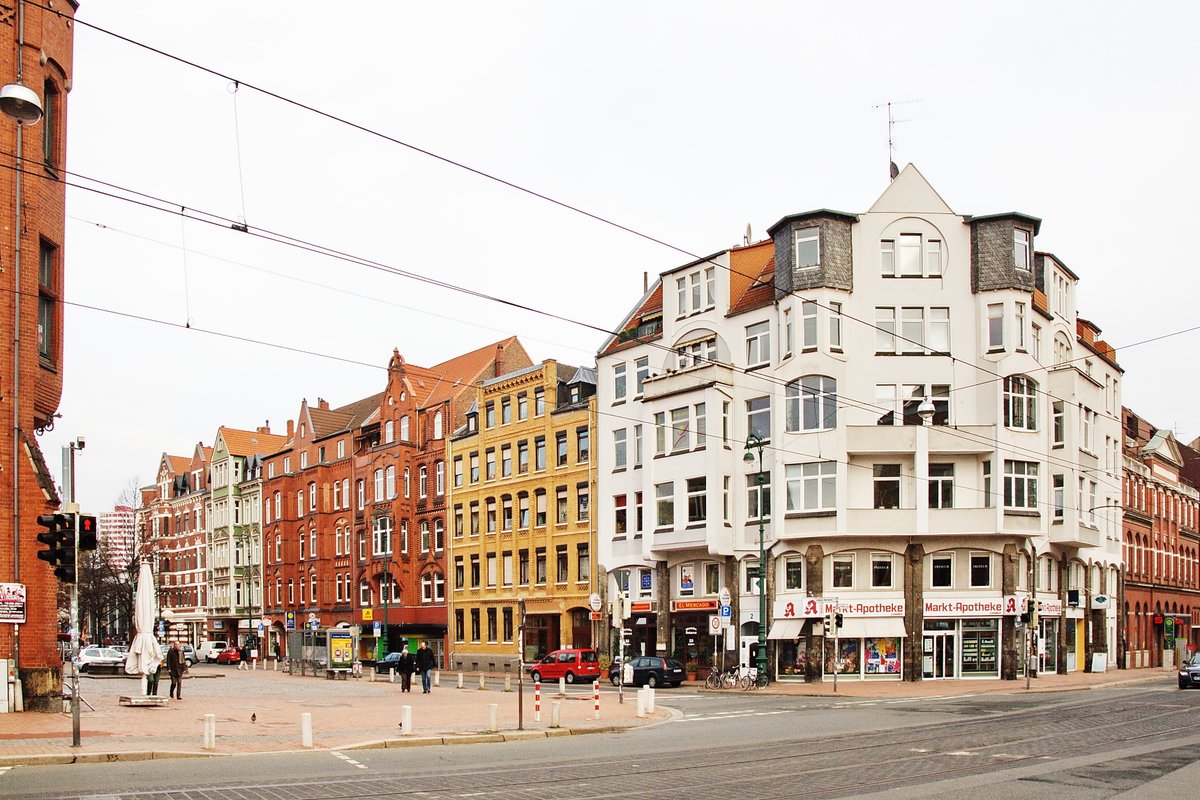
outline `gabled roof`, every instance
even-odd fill
[[[244,456],[251,456],[268,454],[276,452],[286,444],[286,436],[231,428],[222,426],[218,430],[218,435],[224,442],[227,450],[231,455]]]
[[[164,465],[168,468],[169,473],[173,475],[185,473],[189,470],[191,463],[191,458],[164,453],[160,461],[160,465]]]
[[[915,166],[910,162],[888,186],[871,207],[869,213],[955,214],[952,210]]]
[[[1183,458],[1171,429],[1162,428],[1155,431],[1147,443],[1142,449],[1142,456],[1155,456],[1177,467],[1183,467]]]
[[[418,408],[430,407],[454,398],[465,390],[474,388],[482,379],[484,375],[498,360],[503,361],[510,348],[517,348],[524,356],[527,363],[530,359],[516,336],[511,336],[428,368],[409,366],[408,370]]]
[[[600,356],[623,350],[644,342],[654,341],[661,338],[661,330],[656,334],[640,338],[635,337],[637,327],[641,320],[655,316],[661,317],[663,306],[663,285],[661,277],[625,317],[618,329],[618,334],[609,337],[598,352]]]
[[[765,240],[753,245],[730,250],[730,304],[728,316],[764,307],[773,303],[775,299],[775,283],[774,276],[775,264],[773,240]]]

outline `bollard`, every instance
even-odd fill
[[[646,715],[646,708],[647,702],[646,693],[646,689],[639,689],[637,693],[637,707],[636,714],[637,718],[644,718]]]
[[[558,694],[561,696],[565,696],[565,686],[566,686],[564,677],[560,677],[559,681],[559,685]]]
[[[215,715],[210,713],[204,715],[204,724],[203,749],[215,749]]]
[[[457,688],[460,689],[464,688],[464,675],[461,671],[457,673]]]
[[[312,720],[311,713],[306,712],[301,714],[301,742],[303,747],[308,748],[313,747]]]
[[[401,709],[401,731],[402,735],[408,735],[413,732],[412,721],[412,705],[404,705]]]
[[[278,671],[278,658],[277,658],[272,661],[272,671],[274,672]]]
[[[488,706],[489,719],[488,726],[489,732],[498,732],[498,704],[493,703]]]
[[[647,714],[653,714],[655,711],[655,693],[656,691],[654,687],[646,687],[647,699],[646,708]]]
[[[389,668],[389,682],[394,684],[395,680],[395,668]]]
[[[479,679],[479,689],[482,690],[486,689],[486,679],[484,674],[480,672]]]
[[[541,685],[540,681],[535,681],[534,686],[535,716],[535,722],[540,722],[541,698]]]
[[[511,675],[506,674],[504,682],[504,692],[512,692],[511,683]]]
[[[433,670],[432,675],[432,687],[440,687],[440,670]]]
[[[593,683],[594,697],[594,720],[600,720],[600,685],[598,680]]]
[[[561,703],[558,701],[553,701],[551,708],[551,717],[550,728],[559,728],[561,723],[560,710]]]
[[[373,668],[368,672],[369,678],[369,682],[374,682],[375,678],[375,669]]]

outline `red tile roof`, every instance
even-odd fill
[[[774,273],[775,265],[773,240],[766,240],[757,244],[730,250],[730,305],[728,316],[768,306],[775,301],[775,290]]]

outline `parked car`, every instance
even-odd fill
[[[632,671],[632,680],[627,680],[624,685],[646,686],[655,687],[660,685],[679,686],[686,678],[684,665],[675,659],[655,657],[632,657],[628,663]],[[621,664],[614,664],[609,670],[609,678],[613,686],[619,686],[621,682]]]
[[[125,657],[113,648],[90,646],[80,651],[79,658],[79,672],[115,671],[121,668],[125,661]]]
[[[390,652],[382,659],[377,660],[375,664],[375,672],[381,674],[386,674],[390,670],[395,670],[399,674],[399,661],[403,653],[401,652]]]
[[[219,653],[216,658],[216,663],[221,664],[238,665],[241,661],[240,651],[234,647],[228,647]]]
[[[555,681],[563,678],[568,683],[573,683],[578,680],[591,681],[599,678],[600,674],[597,652],[593,649],[584,649],[571,648],[552,651],[540,661],[529,666],[528,671],[533,681]]]
[[[209,663],[214,663],[219,653],[228,647],[228,643],[224,640],[202,641],[197,651],[197,659],[202,659]]]
[[[189,644],[180,644],[180,649],[187,667],[193,666],[198,660],[194,647]],[[169,650],[169,644],[164,644],[160,643],[160,647],[164,664]]]
[[[1200,686],[1200,653],[1197,653],[1180,668],[1178,675],[1178,685],[1180,689],[1186,689],[1195,686]]]

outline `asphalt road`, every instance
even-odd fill
[[[0,797],[166,800],[183,797],[193,800],[409,797],[425,800],[488,798],[660,798],[698,794],[705,797],[782,798],[917,797],[1070,799],[1166,797],[1192,795],[1200,769],[1192,765],[1200,742],[1200,693],[1155,686],[1067,693],[888,700],[783,697],[743,692],[700,694],[683,689],[659,691],[658,702],[675,710],[670,720],[641,730],[500,744],[303,753],[56,767],[18,767],[0,776]]]

